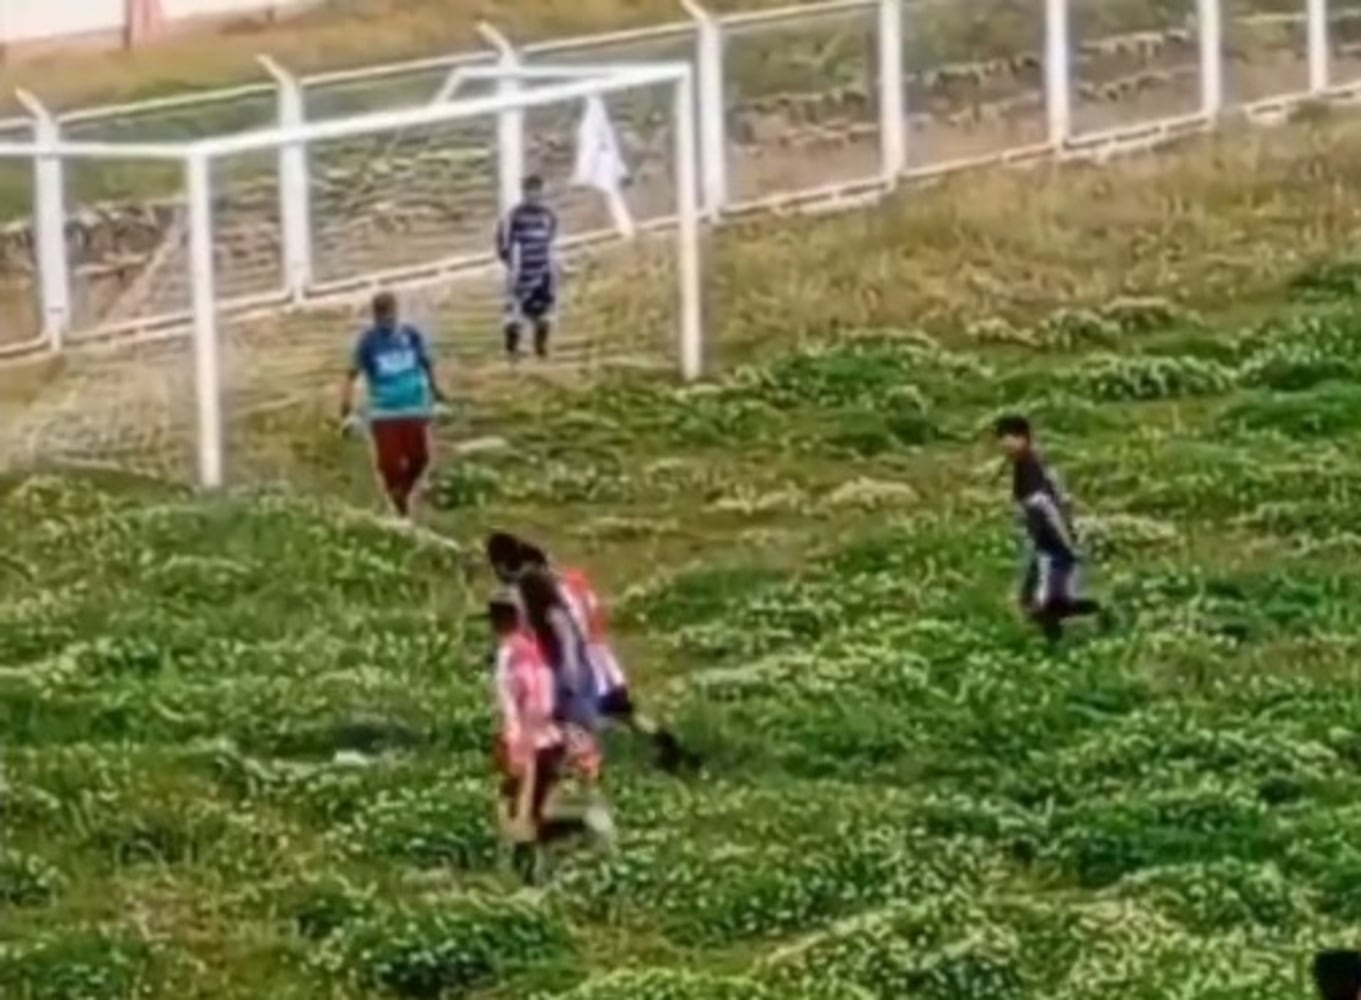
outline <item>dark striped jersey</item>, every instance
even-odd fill
[[[497,227],[496,242],[498,256],[513,275],[516,289],[523,290],[535,288],[552,275],[554,246],[558,231],[558,221],[554,212],[544,204],[523,202],[512,209]]]
[[[1078,559],[1077,539],[1070,514],[1069,503],[1056,476],[1034,451],[1027,451],[1014,459],[1012,489],[1018,517],[1034,552],[1060,561],[1073,562]]]

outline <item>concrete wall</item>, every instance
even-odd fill
[[[123,36],[129,4],[127,0],[0,0],[0,47],[39,43],[49,46],[67,41],[116,40]],[[309,0],[161,0],[161,10],[168,30],[200,20],[283,12],[306,5]]]

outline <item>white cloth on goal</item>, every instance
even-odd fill
[[[596,188],[604,195],[616,227],[622,236],[629,237],[637,230],[621,189],[629,178],[629,170],[623,158],[616,132],[603,99],[597,95],[585,98],[583,115],[578,128],[576,162],[573,181],[576,185]]]

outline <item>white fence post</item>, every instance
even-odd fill
[[[682,379],[692,381],[701,376],[703,361],[703,327],[700,249],[698,180],[697,175],[698,141],[695,121],[697,114],[694,74],[688,71],[675,85],[674,98],[676,178],[678,189],[678,212],[677,231],[680,286],[680,356]]]
[[[881,124],[881,162],[883,178],[891,185],[907,167],[906,120],[904,85],[904,33],[902,0],[879,0],[877,31],[879,82],[879,96]]]
[[[311,189],[308,165],[308,151],[304,141],[290,141],[281,144],[278,153],[278,191],[282,244],[284,288],[295,303],[303,298],[313,279],[311,211]],[[300,81],[270,57],[262,55],[256,58],[274,80],[278,89],[278,124],[281,129],[303,126],[306,121],[305,97]]]
[[[1045,88],[1049,143],[1061,151],[1071,137],[1071,101],[1072,89],[1071,72],[1070,13],[1068,0],[1045,0]]]
[[[681,0],[681,4],[694,23],[696,32],[696,88],[700,139],[699,151],[705,215],[712,221],[717,221],[727,203],[727,140],[724,68],[724,40],[722,24],[695,0]]]
[[[189,208],[189,258],[192,290],[194,378],[197,417],[196,424],[197,464],[199,485],[206,489],[220,488],[224,481],[224,446],[221,407],[221,375],[217,316],[211,178],[211,160],[201,152],[191,152],[186,162],[186,184]]]
[[[1307,0],[1306,7],[1307,29],[1307,46],[1309,77],[1309,88],[1311,93],[1318,94],[1326,90],[1330,82],[1330,66],[1328,8],[1328,0]]]
[[[524,114],[522,109],[502,110],[498,116],[498,167],[500,212],[503,217],[520,201],[521,187],[525,175],[524,138]],[[521,81],[514,71],[520,68],[521,60],[514,46],[504,34],[486,22],[480,22],[477,26],[478,34],[499,53],[499,66],[502,71],[497,80],[498,95],[508,97],[521,89]]]
[[[71,322],[71,293],[69,260],[67,255],[64,162],[59,156],[41,152],[44,147],[53,148],[60,140],[60,123],[32,93],[18,89],[15,96],[32,118],[34,142],[39,149],[34,159],[33,241],[38,272],[43,335],[52,351],[60,351]]]
[[[1223,106],[1223,57],[1221,0],[1198,0],[1198,20],[1202,113],[1213,119],[1221,113]]]

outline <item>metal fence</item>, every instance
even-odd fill
[[[392,65],[300,77],[262,57],[262,83],[135,104],[53,114],[33,94],[20,94],[28,116],[0,123],[2,140],[162,142],[302,123],[448,99],[460,69],[482,65],[522,66],[684,59],[696,68],[702,207],[712,223],[744,211],[875,196],[904,181],[984,164],[1102,155],[1213,127],[1231,109],[1268,122],[1306,101],[1352,101],[1361,93],[1361,10],[1322,0],[1181,0],[1134,4],[1110,0],[838,0],[715,17],[691,0],[682,0],[686,19],[645,29],[517,46],[488,24],[481,27],[485,49]],[[490,235],[466,223],[504,210],[523,169],[538,169],[571,198],[562,161],[570,160],[571,124],[559,117],[526,121],[521,140],[496,127],[481,133],[421,132],[318,149],[289,147],[242,163],[215,183],[220,300],[225,311],[324,301],[365,286],[482,262]],[[157,332],[184,322],[188,309],[185,195],[178,175],[154,164],[67,163],[40,155],[31,162],[0,161],[0,210],[12,220],[0,227],[0,357],[30,355],[84,341]],[[659,115],[641,98],[611,107],[635,177],[629,196],[638,215],[664,224],[670,147]],[[609,225],[584,211],[573,219],[580,236]]]

